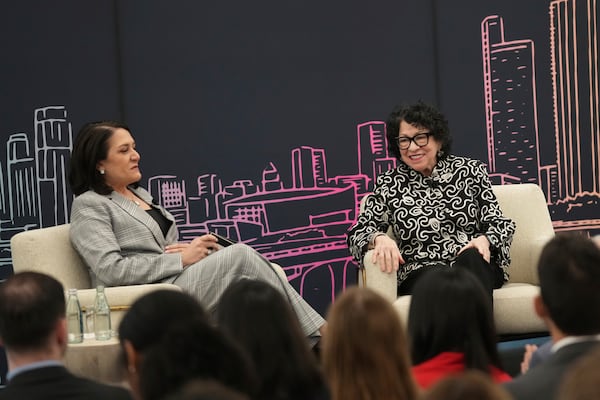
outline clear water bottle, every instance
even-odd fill
[[[66,314],[67,319],[68,335],[68,343],[81,343],[83,340],[83,328],[82,313],[79,301],[77,294],[77,289],[72,288],[68,290],[68,296]]]
[[[97,286],[96,291],[96,295],[94,305],[94,331],[96,340],[109,340],[111,337],[111,322],[110,309],[104,290],[104,286]]]

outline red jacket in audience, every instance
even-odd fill
[[[461,372],[465,370],[464,357],[463,353],[457,352],[443,352],[424,362],[413,367],[412,369],[415,380],[421,388],[428,388],[439,380],[449,375]],[[497,383],[505,382],[512,380],[512,377],[505,372],[491,365],[490,373],[493,380]]]

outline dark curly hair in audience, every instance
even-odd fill
[[[417,103],[409,105],[399,105],[395,107],[388,117],[386,124],[386,135],[388,143],[388,151],[400,162],[402,162],[398,141],[400,123],[404,121],[418,128],[426,129],[431,132],[432,137],[441,143],[441,153],[437,159],[442,159],[449,155],[451,148],[452,139],[449,133],[449,129],[447,120],[442,113],[432,106],[419,101]]]
[[[492,303],[482,284],[470,271],[460,268],[439,268],[424,273],[414,287],[409,310],[408,328],[413,364],[417,365],[434,357],[443,352],[463,352],[466,367],[479,370],[489,374],[491,366],[502,368],[497,348],[497,336],[493,316]]]
[[[97,169],[98,162],[106,159],[108,151],[108,142],[115,130],[120,129],[130,130],[124,123],[113,121],[100,121],[87,123],[80,129],[75,139],[71,156],[68,180],[73,194],[77,196],[91,189],[100,194],[106,195],[112,192],[112,188],[106,184],[104,177]]]

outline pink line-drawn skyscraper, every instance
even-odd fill
[[[503,19],[495,15],[484,19],[481,25],[482,33],[482,52],[487,140],[490,175],[494,183],[539,183],[540,164],[534,52],[534,43],[530,40],[505,41]]]
[[[321,187],[327,185],[327,172],[325,160],[325,153],[324,149],[317,149],[307,146],[301,146],[292,150],[292,175],[294,188],[306,188]]]
[[[550,30],[552,81],[554,106],[554,122],[557,147],[557,153],[559,196],[567,200],[585,192],[598,194],[600,189],[600,179],[598,175],[600,171],[600,149],[598,43],[597,33],[598,15],[596,0],[559,0],[550,2]]]
[[[261,182],[262,184],[262,190],[265,192],[283,190],[283,183],[281,177],[277,168],[273,162],[269,162],[268,166],[263,169]]]
[[[368,181],[368,190],[372,190],[373,182],[379,174],[396,167],[396,158],[389,157],[387,149],[386,124],[382,121],[370,121],[357,125],[358,153],[358,160],[359,174],[367,177]]]

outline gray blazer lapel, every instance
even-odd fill
[[[178,233],[174,217],[162,207],[155,205],[153,206],[159,210],[164,217],[168,219],[172,223],[165,237],[166,243],[172,243],[178,241]],[[136,188],[130,187],[130,190],[147,203],[151,205],[155,204],[151,195],[146,190],[141,187]],[[162,232],[161,232],[157,223],[150,217],[151,221],[150,225],[155,227],[159,231],[152,230],[155,236],[158,234],[160,238],[163,238]],[[148,213],[144,212],[145,215],[149,217]],[[163,243],[163,241],[159,241],[159,243]]]
[[[149,229],[157,242],[163,248],[166,244],[166,240],[163,235],[158,224],[156,222],[147,212],[130,200],[117,192],[113,191],[108,197],[113,201],[113,203],[121,208]]]

